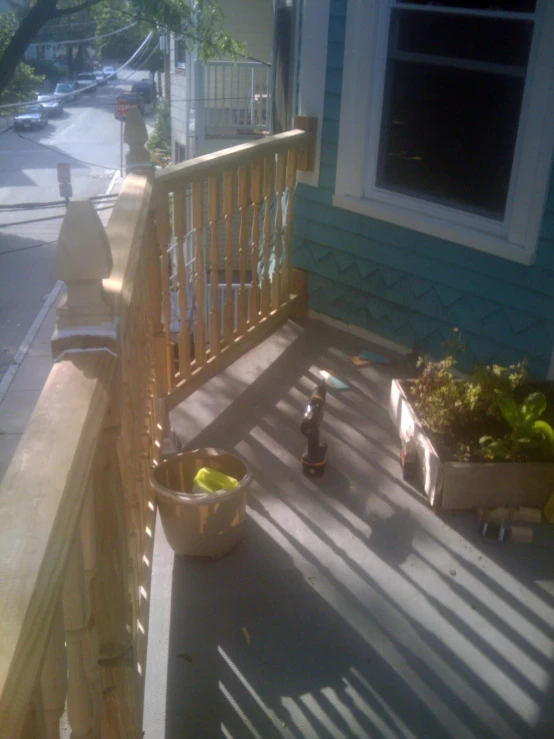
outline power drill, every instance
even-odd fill
[[[323,417],[326,394],[325,379],[322,382],[313,392],[303,417],[300,429],[302,434],[306,436],[308,440],[307,451],[303,454],[302,459],[303,471],[306,476],[313,477],[319,477],[323,475],[327,458],[327,442],[320,443],[320,424]]]

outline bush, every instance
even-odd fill
[[[154,129],[147,143],[147,147],[151,153],[155,153],[159,159],[160,156],[171,159],[171,128],[170,105],[168,101],[163,100],[158,103],[156,114],[156,121]]]

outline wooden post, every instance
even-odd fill
[[[252,274],[250,295],[249,316],[249,320],[250,326],[254,326],[258,323],[259,317],[259,311],[260,295],[258,274],[260,228],[259,218],[262,199],[262,160],[257,160],[252,163],[252,179],[251,188],[252,210],[252,225],[251,266]]]
[[[89,485],[82,510],[80,528],[82,546],[86,604],[86,629],[83,643],[84,655],[84,666],[91,696],[93,716],[93,726],[96,733],[100,731],[102,704],[102,696],[101,677],[98,662],[99,653],[98,638],[93,611],[94,594],[93,583],[96,571],[96,539],[94,505],[94,491],[92,485]]]
[[[308,147],[299,151],[297,158],[297,169],[301,171],[314,171],[317,134],[317,118],[313,117],[296,115],[294,118],[294,128],[306,131],[311,134],[310,143]]]
[[[264,213],[263,236],[263,268],[261,290],[261,313],[264,318],[268,316],[270,308],[270,290],[269,269],[270,251],[271,225],[271,203],[274,192],[274,156],[267,156],[264,162]]]
[[[56,609],[53,620],[49,642],[42,669],[41,678],[42,699],[47,735],[48,739],[59,739],[59,721],[64,712],[67,692],[67,666],[63,617],[60,603]]]
[[[287,190],[287,207],[285,221],[284,248],[284,254],[282,278],[282,298],[288,301],[290,290],[290,249],[292,229],[292,206],[294,194],[294,189],[296,181],[296,150],[292,149],[288,151],[286,180]]]
[[[187,304],[187,289],[186,270],[184,254],[184,243],[186,232],[185,195],[184,190],[176,190],[174,194],[174,227],[177,244],[177,263],[178,293],[180,324],[178,348],[179,352],[179,372],[181,380],[189,377],[191,373],[191,366],[190,337],[188,329]]]
[[[117,419],[108,419],[99,444],[96,464],[93,478],[97,561],[94,582],[94,617],[98,633],[99,653],[103,694],[102,727],[101,733],[102,739],[135,739],[139,734],[140,716],[132,639],[127,627],[132,625],[128,622],[129,615],[127,599],[129,591],[128,580],[129,559],[125,506],[125,490],[121,476],[115,436],[118,430]]]
[[[148,133],[142,115],[137,106],[129,107],[124,126],[124,141],[129,147],[129,151],[126,156],[126,173],[133,171],[153,174],[154,167],[150,159],[150,156],[145,146],[148,140]]]
[[[220,352],[220,345],[221,331],[218,301],[219,276],[218,271],[218,195],[219,179],[216,175],[209,179],[209,214],[211,241],[210,260],[210,277],[211,299],[210,326],[210,351],[212,356],[218,356]]]
[[[40,683],[35,688],[22,730],[17,739],[50,739],[47,730],[44,713],[42,693]],[[59,737],[59,725],[58,728],[58,733],[55,737]]]
[[[203,247],[203,181],[197,181],[192,184],[192,203],[193,225],[196,249],[195,254],[195,284],[196,306],[195,337],[195,351],[196,367],[202,366],[205,362],[206,356],[205,337],[205,322],[204,318],[205,304],[204,286],[205,278],[205,273]]]
[[[93,709],[90,691],[85,668],[84,642],[86,625],[86,598],[80,533],[77,532],[70,557],[62,594],[68,669],[67,713],[72,732],[72,737],[86,739],[93,738]]]
[[[166,192],[159,192],[156,214],[157,226],[157,235],[161,258],[161,275],[162,297],[163,326],[165,342],[167,377],[167,383],[168,391],[174,387],[174,369],[173,350],[170,331],[171,317],[170,277],[169,270],[169,255],[168,255],[170,235],[169,212],[169,199]]]
[[[293,310],[291,312],[291,318],[295,318],[299,319],[308,317],[308,272],[296,268],[291,270],[291,281],[290,290],[291,294],[295,295],[296,299]]]
[[[238,204],[240,215],[239,246],[239,268],[240,282],[238,298],[238,336],[243,335],[246,330],[247,318],[247,308],[246,289],[245,285],[246,279],[246,246],[247,240],[246,217],[246,210],[248,203],[248,171],[246,166],[241,166],[238,170]]]
[[[234,322],[234,303],[232,283],[233,273],[233,242],[232,227],[233,205],[233,180],[234,172],[231,170],[224,172],[223,200],[225,223],[225,271],[226,283],[224,317],[224,341],[227,346],[231,344],[233,340]]]
[[[54,276],[66,283],[67,293],[57,309],[57,326],[52,339],[52,355],[57,359],[64,351],[78,349],[108,348],[117,352],[117,339],[112,322],[112,313],[103,289],[102,280],[109,277],[113,264],[109,245],[104,228],[91,202],[75,200],[69,202],[60,231],[54,263]],[[89,326],[95,326],[95,332],[85,330]]]
[[[281,298],[281,259],[282,237],[283,214],[282,209],[282,202],[285,185],[286,155],[280,152],[277,156],[276,179],[275,187],[276,193],[275,234],[274,256],[275,260],[272,278],[272,285],[271,306],[272,310],[276,310],[280,306]]]

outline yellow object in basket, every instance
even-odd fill
[[[553,492],[547,502],[544,508],[543,512],[546,520],[550,523],[554,523],[554,492]]]
[[[214,493],[222,490],[231,489],[237,487],[238,481],[234,478],[208,467],[203,467],[197,473],[193,481],[193,493]]]

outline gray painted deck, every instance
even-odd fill
[[[481,539],[473,516],[435,517],[419,494],[400,478],[397,443],[387,411],[389,384],[401,366],[356,369],[347,357],[369,345],[316,321],[288,324],[173,411],[172,423],[187,447],[219,446],[242,453],[254,470],[244,540],[230,555],[216,562],[173,557],[158,520],[154,556],[144,724],[145,739],[279,738],[472,739],[551,739],[554,735],[554,527],[537,526],[534,545],[498,544]],[[305,446],[298,424],[321,368],[334,371],[352,385],[347,392],[329,391],[323,431],[330,448],[328,470],[319,482],[303,477],[299,460]],[[252,639],[249,646],[241,630],[244,626]]]

